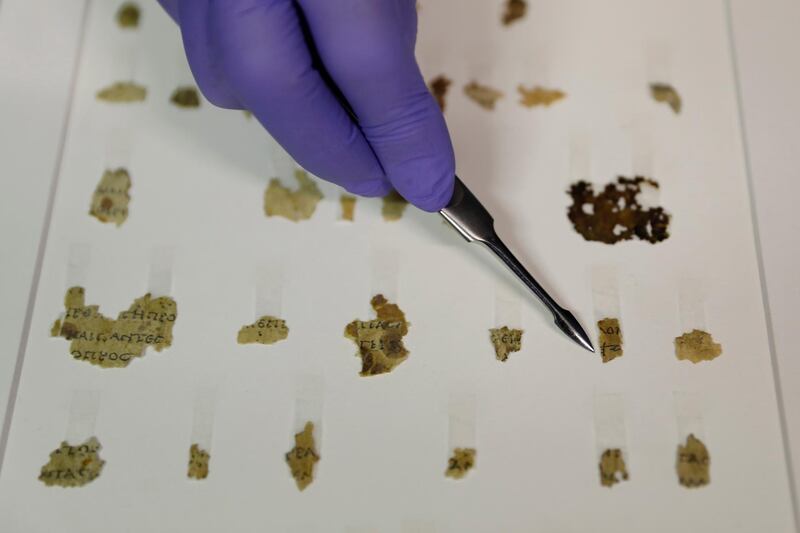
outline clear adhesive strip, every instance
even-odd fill
[[[267,142],[273,172],[272,177],[278,178],[284,186],[294,187],[296,183],[294,176],[295,172],[299,168],[294,160],[273,137],[268,137]]]
[[[65,275],[65,287],[67,288],[78,286],[85,288],[88,280],[88,271],[91,259],[91,254],[92,250],[91,245],[84,243],[72,243],[69,248],[68,254],[67,267]]]
[[[204,451],[210,452],[212,445],[214,420],[216,407],[217,393],[216,389],[208,387],[204,387],[197,390],[195,394],[192,423],[191,440],[191,444],[195,444]]]
[[[299,373],[295,378],[295,399],[293,425],[294,434],[303,431],[307,422],[312,422],[314,426],[314,435],[318,450],[321,446],[323,405],[324,401],[324,379],[319,373]]]
[[[448,408],[448,442],[449,452],[456,448],[476,448],[477,441],[476,434],[476,398],[474,392],[464,391],[452,391],[449,397]]]
[[[263,263],[259,265],[255,274],[255,288],[254,303],[255,319],[257,320],[264,316],[281,317],[284,270],[283,264],[279,262],[272,262],[270,263]]]
[[[110,170],[120,168],[129,169],[131,161],[132,146],[134,133],[131,127],[123,127],[114,126],[106,133],[105,154],[105,168]]]
[[[669,46],[666,42],[649,42],[646,47],[646,71],[649,83],[659,83],[657,82],[667,83],[671,81],[672,73],[672,55]]]
[[[678,306],[681,330],[682,333],[687,333],[696,330],[706,331],[705,300],[705,291],[700,281],[696,279],[685,279],[680,282],[678,298]]]
[[[399,263],[401,255],[389,249],[379,245],[374,245],[370,251],[370,298],[381,293],[389,302],[397,303],[399,295],[398,284]]]
[[[507,327],[511,329],[522,329],[522,316],[520,300],[508,286],[503,284],[496,284],[494,294],[494,328]]]
[[[674,407],[676,422],[678,433],[678,438],[682,443],[691,434],[698,438],[702,439],[706,438],[703,417],[703,402],[702,398],[698,393],[683,391],[675,391],[673,394]]]
[[[591,181],[592,172],[591,153],[591,140],[588,133],[581,131],[574,131],[570,136],[569,142],[570,171],[571,182],[582,180]]]
[[[149,269],[147,291],[154,297],[167,296],[171,294],[172,288],[172,272],[175,248],[171,246],[155,246],[151,251]]]
[[[82,443],[94,435],[97,416],[98,416],[100,401],[100,392],[95,390],[77,390],[72,393],[70,403],[69,416],[65,433],[65,439],[68,444],[73,445],[77,445]]]

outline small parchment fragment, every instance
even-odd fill
[[[190,448],[190,453],[187,476],[194,479],[206,479],[209,472],[209,468],[210,454],[204,449],[200,448],[198,444],[193,443]]]
[[[266,189],[264,199],[264,209],[267,216],[280,216],[296,222],[309,219],[315,211],[318,202],[324,197],[316,184],[305,171],[298,169],[295,173],[295,177],[299,184],[299,188],[293,191],[283,186],[278,178],[273,178]]]
[[[618,318],[605,318],[597,322],[599,334],[598,342],[600,346],[600,352],[603,364],[616,358],[624,355],[623,346],[623,341]]]
[[[359,350],[358,355],[362,360],[361,376],[372,376],[390,372],[407,358],[409,353],[404,346],[402,339],[407,333],[409,325],[404,314],[396,304],[389,303],[382,294],[372,297],[371,304],[377,315],[377,319],[366,321],[354,320],[347,325],[344,333],[345,337],[352,340],[357,346]]]
[[[629,478],[625,463],[620,449],[607,449],[602,453],[599,465],[601,486],[610,487]]]
[[[55,322],[51,330],[51,335],[62,337],[70,341],[70,353],[74,359],[84,361],[106,368],[126,367],[132,359],[143,355],[148,346],[160,351],[172,345],[172,329],[177,316],[177,304],[171,297],[152,298],[150,292],[135,300],[128,310],[120,312],[116,320],[103,316],[99,311],[99,305],[84,305],[84,288],[75,286],[67,290],[64,301],[66,311],[63,317]]]
[[[139,27],[140,11],[138,5],[132,2],[126,2],[121,5],[116,14],[116,20],[118,25],[122,28],[132,29]]]
[[[145,100],[147,93],[147,89],[143,86],[137,84],[134,82],[131,81],[127,82],[117,82],[107,87],[102,89],[95,95],[98,100],[113,103],[126,103],[141,102]]]
[[[290,469],[292,477],[295,479],[297,487],[300,491],[304,490],[313,480],[315,464],[321,459],[315,448],[315,442],[313,434],[314,426],[313,422],[307,421],[302,432],[295,434],[295,447],[284,455]]]
[[[526,0],[506,0],[505,10],[502,16],[502,23],[507,26],[524,17],[527,11],[527,5]]]
[[[679,482],[682,486],[690,488],[695,488],[704,486],[710,484],[710,457],[706,446],[691,433],[687,438],[685,445],[678,445],[677,462],[677,470]]]
[[[481,85],[474,81],[473,81],[464,87],[464,93],[472,100],[485,109],[494,111],[496,102],[504,94],[500,91],[487,86]]]
[[[643,187],[660,187],[655,180],[638,176],[634,178],[618,177],[616,183],[608,183],[600,193],[595,194],[592,184],[585,181],[579,181],[571,186],[568,192],[573,202],[568,209],[568,217],[577,232],[581,234],[585,240],[611,244],[636,238],[653,244],[668,239],[670,215],[660,206],[646,208],[639,202]]]
[[[552,104],[566,97],[565,93],[556,89],[548,89],[538,86],[527,89],[522,85],[518,85],[518,91],[520,94],[520,104],[526,107],[544,106],[548,107]]]
[[[490,329],[490,338],[495,350],[496,358],[501,361],[507,361],[509,353],[518,352],[521,348],[521,340],[523,331],[518,329],[511,329],[504,325],[503,327]]]
[[[403,215],[408,203],[400,194],[395,191],[393,191],[383,197],[382,212],[382,216],[385,221],[398,221]]]
[[[356,204],[356,197],[349,195],[343,194],[340,196],[341,216],[342,220],[350,221],[354,221],[354,212]]]
[[[472,469],[475,463],[476,450],[473,448],[455,448],[451,457],[449,458],[447,468],[445,472],[446,477],[450,477],[456,479],[461,479],[466,475],[468,471]]]
[[[675,114],[679,114],[682,107],[682,101],[680,96],[676,90],[671,85],[662,83],[652,83],[650,86],[651,96],[655,101],[668,104]]]
[[[183,87],[179,87],[174,90],[170,98],[170,102],[178,107],[185,108],[198,108],[200,105],[200,98],[197,89],[191,86],[187,86]]]
[[[245,325],[239,330],[237,340],[238,344],[247,344],[258,343],[266,345],[272,344],[284,340],[288,337],[289,330],[284,320],[268,315],[261,317],[251,325]]]
[[[691,332],[683,334],[675,339],[675,351],[676,357],[680,360],[688,360],[695,364],[704,361],[710,361],[722,354],[722,345],[714,342],[711,334],[701,330],[694,329]]]
[[[101,446],[96,437],[91,437],[81,444],[74,447],[63,440],[59,448],[50,453],[49,462],[43,466],[38,479],[48,486],[79,487],[88,484],[99,476],[105,462],[98,455]]]
[[[92,197],[89,214],[104,223],[111,222],[119,226],[126,221],[128,214],[128,205],[130,200],[129,191],[131,184],[130,176],[124,168],[113,170],[106,170],[96,188]]]
[[[445,98],[452,81],[443,75],[440,75],[429,82],[429,89],[435,98],[442,112],[445,112],[446,103]]]

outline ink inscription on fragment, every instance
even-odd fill
[[[284,340],[288,337],[289,329],[286,325],[285,320],[268,315],[264,315],[252,324],[243,326],[238,332],[237,341],[240,344],[249,344],[256,343],[268,345]]]
[[[388,302],[383,295],[379,294],[372,298],[371,305],[377,315],[376,319],[366,321],[354,320],[345,327],[344,336],[353,341],[358,348],[358,355],[362,360],[361,376],[372,376],[390,372],[407,358],[409,353],[403,343],[403,338],[408,332],[409,325],[402,310],[395,304]]]
[[[126,221],[128,214],[128,206],[130,199],[129,191],[131,186],[131,181],[127,170],[121,168],[114,170],[106,170],[96,188],[92,197],[89,214],[104,223],[113,223],[119,226]]]
[[[193,443],[190,448],[187,476],[194,479],[206,479],[209,472],[209,468],[210,454],[205,450],[199,447],[198,443]]]
[[[714,342],[713,337],[708,333],[701,330],[695,329],[690,332],[685,333],[674,340],[676,357],[680,360],[688,360],[695,364],[704,361],[710,361],[722,354],[722,348],[721,344]]]
[[[600,352],[603,364],[614,359],[623,355],[623,341],[618,318],[605,318],[597,322],[599,334],[598,343],[600,346]]]
[[[473,448],[455,448],[451,457],[449,458],[447,468],[445,472],[445,476],[455,479],[461,479],[474,467],[476,454],[476,450]]]
[[[605,450],[602,454],[600,460],[599,467],[601,486],[610,487],[622,481],[628,480],[629,477],[621,449],[614,448]]]
[[[291,475],[295,480],[297,487],[300,491],[304,490],[313,480],[314,476],[314,468],[320,457],[316,450],[314,437],[313,433],[314,429],[314,424],[308,420],[305,425],[303,431],[295,434],[295,445],[293,449],[286,453],[285,457],[290,469]]]
[[[299,169],[294,172],[299,185],[298,189],[293,191],[282,185],[279,179],[273,178],[266,189],[264,199],[264,207],[265,213],[268,217],[280,216],[296,222],[309,219],[315,212],[318,202],[324,197],[316,184],[305,171]]]
[[[506,361],[510,353],[517,352],[521,349],[521,342],[523,330],[517,329],[513,329],[503,326],[504,327],[490,329],[490,338],[495,350],[496,358],[501,361]]]
[[[691,433],[687,438],[685,445],[679,445],[677,455],[677,470],[679,482],[682,486],[689,488],[695,488],[704,486],[710,484],[710,457],[706,446],[697,438]]]
[[[105,463],[98,455],[101,446],[96,437],[91,437],[81,444],[73,446],[63,441],[59,448],[50,453],[49,462],[43,466],[38,479],[48,486],[79,487],[88,484],[99,476]]]

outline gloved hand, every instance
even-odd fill
[[[403,197],[424,210],[435,211],[446,205],[452,196],[455,167],[453,149],[442,114],[426,86],[416,62],[414,52],[417,22],[415,0],[158,0],[181,28],[186,54],[199,87],[208,100],[219,107],[249,110],[283,147],[307,170],[358,195],[381,196],[395,188]],[[312,63],[314,49],[358,118],[352,119]],[[305,33],[310,33],[314,45],[309,44]]]

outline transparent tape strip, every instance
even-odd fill
[[[126,127],[114,126],[110,128],[106,135],[105,152],[105,168],[111,170],[119,168],[127,168],[130,166],[134,135],[134,128],[127,122]]]
[[[322,423],[324,404],[324,379],[322,375],[316,373],[305,372],[295,375],[295,398],[293,428],[294,433],[298,433],[304,430],[306,423],[310,422],[314,423],[314,437],[317,449],[321,449],[322,433]]]
[[[167,296],[171,294],[173,277],[172,273],[175,251],[175,247],[164,245],[152,247],[150,258],[147,291],[154,297]]]
[[[96,390],[75,390],[72,394],[70,402],[69,414],[65,434],[65,439],[69,445],[76,445],[82,443],[86,440],[94,435],[96,420],[98,415],[100,402],[100,392]]]
[[[264,316],[268,316],[280,317],[282,309],[282,299],[284,275],[284,266],[282,262],[276,261],[268,263],[263,263],[258,266],[255,275],[255,288],[254,303],[255,319],[257,320]]]
[[[65,275],[65,284],[66,288],[78,286],[85,288],[88,280],[88,271],[91,260],[92,246],[86,243],[72,243],[69,248],[68,254],[67,267]]]
[[[401,254],[399,254],[389,248],[379,245],[374,245],[370,250],[370,297],[381,294],[391,302],[396,303],[399,298],[398,279],[400,266],[399,265]]]
[[[696,279],[685,279],[680,282],[678,294],[678,307],[680,323],[682,333],[688,333],[695,329],[706,331],[705,300],[705,290],[701,282]]]
[[[583,180],[591,180],[592,172],[591,145],[591,137],[587,132],[581,131],[573,131],[570,135],[569,143],[570,175],[572,181]]]
[[[650,83],[667,83],[671,80],[672,72],[672,55],[669,44],[664,41],[652,41],[646,44],[646,74]]]
[[[213,429],[217,398],[217,389],[210,387],[204,387],[197,389],[195,394],[193,410],[191,440],[191,444],[196,444],[200,448],[210,453],[213,437]]]
[[[596,446],[598,457],[606,450],[620,449],[626,457],[628,450],[624,398],[623,394],[611,393],[595,393],[593,404],[594,425]]]
[[[521,303],[519,299],[508,285],[499,283],[495,285],[494,298],[494,327],[498,328],[506,326],[512,329],[522,329],[522,318]]]
[[[593,266],[590,273],[595,322],[598,322],[603,319],[608,318],[617,318],[622,323],[619,293],[616,268],[608,266]]]
[[[703,398],[697,392],[675,391],[673,394],[674,408],[679,441],[684,442],[690,433],[701,440],[705,440],[705,428],[703,412]]]
[[[476,448],[477,443],[476,426],[476,397],[474,392],[462,390],[460,391],[451,391],[448,404],[448,442],[449,452],[456,448]]]

